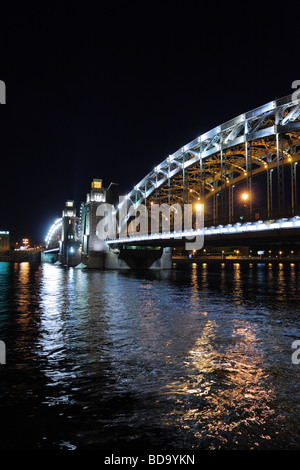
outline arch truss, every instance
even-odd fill
[[[147,206],[154,202],[173,204],[178,203],[182,204],[200,201],[205,205],[205,225],[234,222],[236,215],[249,220],[255,218],[271,218],[293,216],[298,213],[297,198],[297,164],[300,159],[300,100],[293,100],[291,95],[273,101],[241,115],[207,132],[181,148],[161,162],[136,185],[119,205],[118,210],[127,200],[127,205],[145,204]],[[243,191],[244,202],[240,197]]]
[[[52,224],[49,230],[45,239],[47,249],[53,247],[57,247],[58,245],[59,240],[61,240],[62,226],[62,218],[59,218]]]

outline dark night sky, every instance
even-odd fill
[[[240,114],[272,100],[292,93],[291,83],[300,78],[298,18],[300,10],[296,2],[269,3],[225,2],[105,2],[101,1],[96,11],[88,2],[70,3],[68,7],[48,1],[48,9],[24,7],[1,8],[0,29],[1,44],[0,79],[5,81],[7,89],[7,104],[1,108],[0,230],[10,230],[14,242],[27,235],[34,242],[42,242],[51,222],[60,216],[65,199],[73,198],[78,206],[84,200],[93,178],[102,178],[106,187],[112,181],[119,183],[123,193],[127,192],[163,159],[202,133]]]

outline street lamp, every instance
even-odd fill
[[[250,196],[248,191],[247,193],[246,191],[240,194],[241,201],[243,202],[244,211],[247,211],[248,203],[249,199],[250,201]],[[242,215],[241,214],[240,219],[244,219],[244,215]]]

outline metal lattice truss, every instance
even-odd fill
[[[195,139],[169,156],[142,179],[130,192],[121,204],[127,201],[127,205],[148,204],[156,200],[162,203],[205,201],[217,194],[243,180],[246,184],[251,186],[251,180],[255,175],[276,168],[280,176],[280,169],[287,163],[294,163],[300,159],[300,100],[292,100],[292,95],[271,102],[239,116],[209,131]]]
[[[62,223],[62,218],[59,218],[52,224],[45,239],[46,244],[46,248],[48,248],[53,245],[57,246],[59,240],[61,239]]]

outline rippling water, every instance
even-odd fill
[[[0,365],[0,405],[2,436],[0,447],[4,449],[136,449],[143,448],[199,450],[206,449],[300,449],[299,413],[300,409],[299,378],[300,365],[292,364],[292,342],[300,338],[300,320],[299,265],[195,265],[176,265],[172,271],[150,272],[128,272],[68,269],[50,265],[0,263],[0,339],[6,342],[6,364]]]

